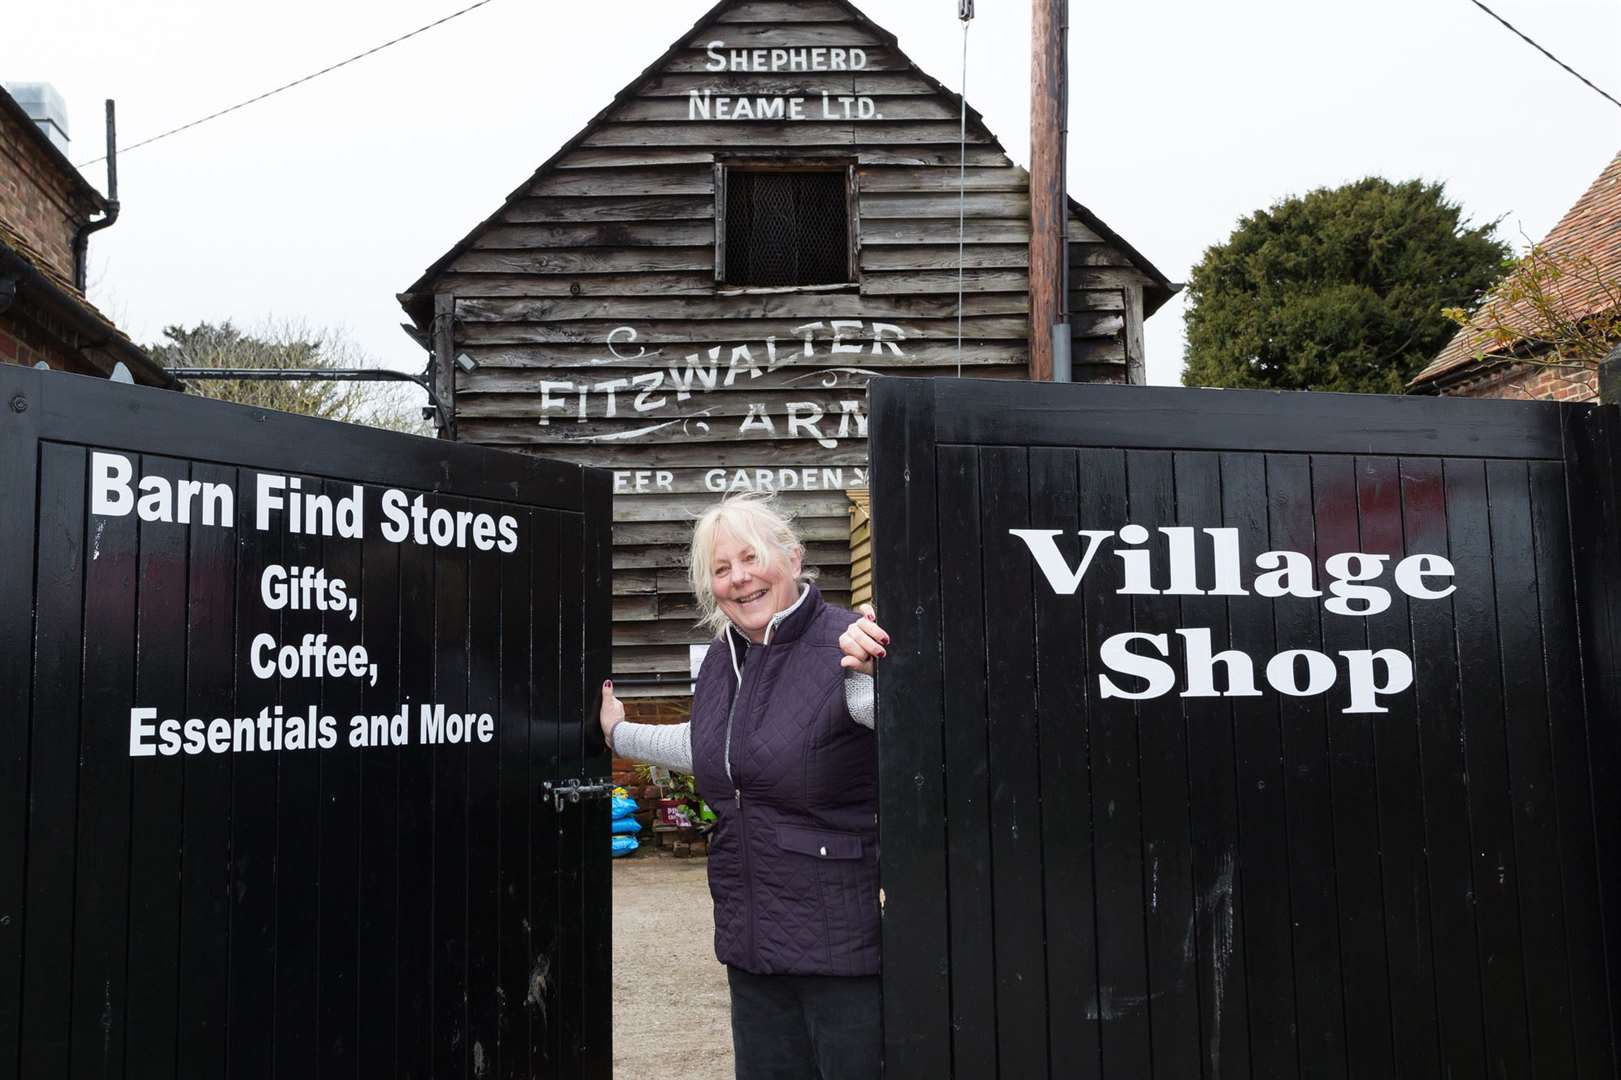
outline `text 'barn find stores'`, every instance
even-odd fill
[[[301,477],[254,472],[252,526],[256,531],[360,541],[367,537],[368,504],[377,506],[377,535],[389,543],[512,554],[519,549],[517,516],[431,507],[426,496],[391,487],[375,494],[360,484],[346,485],[347,495],[305,489]],[[164,717],[152,706],[133,704],[128,711],[130,757],[141,757],[333,749],[342,739],[351,748],[409,745],[413,707],[405,702],[393,713],[349,717],[344,737],[337,717],[322,713],[320,707],[274,703],[233,716]],[[126,455],[99,451],[91,453],[89,507],[92,517],[130,517],[154,524],[234,528],[238,523],[236,489],[230,484],[140,474]],[[376,687],[379,669],[364,643],[331,642],[327,633],[311,633],[296,643],[281,643],[270,633],[255,634],[248,648],[246,675],[262,682],[264,697],[276,696],[276,680],[284,680],[296,690],[301,680],[352,678]],[[354,626],[361,610],[353,584],[319,566],[270,564],[258,570],[257,598],[267,611],[309,611],[332,613]],[[415,741],[421,744],[491,743],[496,736],[492,712],[451,712],[440,702],[417,703]]]

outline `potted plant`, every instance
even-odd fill
[[[675,841],[678,846],[686,846],[706,834],[715,818],[713,811],[705,804],[697,790],[695,778],[690,774],[640,764],[635,767],[644,785],[657,787],[660,797],[654,819],[656,828],[660,825],[676,828]]]

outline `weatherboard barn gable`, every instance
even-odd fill
[[[410,335],[435,355],[447,434],[458,439],[602,466],[615,472],[614,671],[618,680],[649,679],[632,693],[684,690],[691,646],[703,643],[683,562],[693,516],[727,491],[771,489],[797,518],[829,599],[847,603],[851,587],[849,491],[866,487],[866,381],[879,374],[1027,378],[1029,182],[971,106],[908,60],[894,37],[844,0],[724,0],[704,16],[401,295]],[[1142,323],[1177,287],[1089,210],[1070,201],[1070,302],[1076,380],[1142,382]]]

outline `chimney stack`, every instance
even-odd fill
[[[39,82],[17,82],[4,84],[7,91],[64,156],[68,154],[70,143],[67,110],[64,99],[51,83]]]

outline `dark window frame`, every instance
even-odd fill
[[[859,202],[857,161],[850,157],[717,157],[715,161],[715,218],[714,278],[717,292],[857,291],[861,289]],[[840,173],[844,176],[847,228],[847,258],[846,280],[827,284],[771,286],[744,284],[727,281],[727,205],[728,175],[733,172]]]

